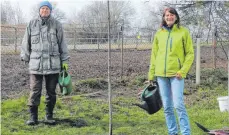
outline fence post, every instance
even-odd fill
[[[107,1],[108,7],[108,89],[109,105],[109,135],[112,135],[112,98],[111,83],[111,79],[110,70],[111,64],[110,66],[111,62],[111,51],[110,53],[111,48],[110,35],[110,7],[109,0]]]
[[[136,45],[135,49],[137,49],[139,42],[138,44],[139,40],[139,37],[138,39],[139,32],[137,32],[136,41]]]
[[[124,20],[123,18],[123,23],[121,29],[122,35],[122,39],[121,52],[121,79],[122,81],[123,71],[123,47],[124,33]]]
[[[154,32],[150,33],[152,34],[150,39],[150,43],[153,43],[154,36]]]
[[[196,53],[196,85],[199,85],[200,83],[200,38],[197,38]]]
[[[14,27],[15,31],[15,52],[17,52],[17,27]]]
[[[119,35],[120,34],[120,31],[118,31],[118,37],[117,37],[117,41],[118,41],[118,49],[120,49],[120,36]],[[121,26],[122,27],[122,26]],[[122,28],[121,29],[122,29]]]
[[[217,27],[216,25],[212,34],[213,36],[213,43],[212,48],[213,48],[212,52],[213,62],[213,68],[216,69],[216,47],[217,33]]]
[[[74,38],[74,50],[76,50],[76,30],[74,30],[74,36],[73,34]]]
[[[100,40],[99,42],[100,39],[100,35],[99,37],[97,33],[97,49],[99,52],[100,46]],[[101,32],[100,31],[100,33],[101,33]]]

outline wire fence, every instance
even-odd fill
[[[107,49],[108,38],[107,31],[107,25],[94,27],[94,26],[87,25],[89,26],[83,25],[66,25],[64,28],[65,37],[67,45],[69,50],[102,50]],[[151,47],[151,43],[153,39],[153,32],[149,29],[145,29],[131,28],[124,30],[127,32],[123,32],[122,29],[125,25],[121,26],[116,25],[116,26],[111,27],[111,42],[112,46],[111,49],[120,49],[123,44],[125,49],[150,49]],[[20,51],[20,47],[22,42],[23,36],[25,32],[26,26],[20,25],[22,26],[12,26],[2,25],[1,28],[1,40],[2,54],[6,54]],[[145,33],[143,34],[139,35],[141,34],[139,33]]]

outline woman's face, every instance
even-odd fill
[[[40,8],[40,16],[43,17],[48,17],[49,16],[51,11],[50,10],[47,6],[44,6]]]
[[[172,14],[168,11],[166,11],[165,14],[164,19],[166,23],[168,26],[169,27],[171,27],[175,22],[177,18],[176,19],[176,15]]]

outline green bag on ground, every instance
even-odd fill
[[[62,94],[65,95],[69,95],[72,91],[72,83],[70,74],[66,72],[68,71],[64,70],[59,74],[59,75],[58,81],[60,88]]]

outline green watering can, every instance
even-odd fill
[[[162,107],[162,103],[159,91],[159,86],[157,82],[156,81],[152,84],[150,84],[145,87],[143,92],[141,96],[142,101],[144,101],[144,103],[142,104],[138,104],[136,103],[132,105],[135,105],[148,112],[148,114],[153,114],[159,111]]]
[[[68,74],[66,70],[63,70],[59,75],[59,76],[58,80],[61,92],[63,95],[69,95],[72,91],[72,83],[70,74]]]

